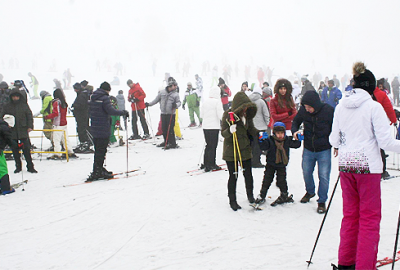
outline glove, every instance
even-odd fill
[[[115,126],[119,127],[120,125],[120,121],[118,119],[115,124]]]
[[[137,98],[133,98],[133,102],[137,103],[137,102],[141,101]]]
[[[149,103],[147,102],[145,102],[145,106],[148,107],[149,107]]]
[[[172,105],[172,109],[178,108],[177,107],[176,103],[173,103]]]
[[[199,107],[200,103],[199,100],[196,100],[196,107]]]
[[[288,114],[290,116],[293,114],[292,111],[289,111]]]
[[[236,124],[232,124],[230,127],[230,131],[232,134],[236,132]]]
[[[263,142],[261,141],[268,139],[268,137],[269,137],[267,132],[263,131],[265,132],[260,132],[259,135],[259,142]]]
[[[126,110],[121,111],[124,113],[122,114],[124,118],[129,118],[129,112]]]
[[[305,140],[304,139],[304,135],[299,133],[298,135],[297,133],[297,137],[299,141]]]
[[[18,149],[22,149],[24,145],[24,143],[20,142],[22,143],[18,143]]]
[[[185,110],[185,104],[182,105],[183,110]]]

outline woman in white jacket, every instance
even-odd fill
[[[208,98],[203,98],[202,100],[201,117],[203,120],[202,124],[206,145],[204,153],[204,160],[203,166],[206,172],[216,169],[220,169],[220,167],[216,165],[216,150],[218,143],[218,139],[220,128],[220,122],[224,111],[223,110],[220,95],[220,87],[215,86],[210,89]]]
[[[373,94],[376,84],[375,76],[366,68],[364,63],[354,63],[353,70],[355,85],[353,90],[347,92],[341,103],[336,107],[332,129],[329,140],[334,149],[335,156],[339,155],[339,167],[341,182],[343,202],[343,219],[340,233],[339,260],[339,269],[376,269],[381,213],[381,195],[380,182],[383,165],[380,153],[380,149],[396,152],[400,152],[400,141],[395,139],[392,134],[387,116],[381,104],[373,100]]]

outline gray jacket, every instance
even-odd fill
[[[254,118],[253,119],[254,126],[259,130],[267,130],[269,122],[270,122],[270,114],[266,103],[262,98],[260,93],[254,92],[249,97],[249,98],[252,102],[256,104],[257,108],[257,112]]]
[[[176,92],[176,90],[169,92],[168,93],[167,87],[159,92],[157,96],[153,101],[149,103],[149,106],[152,106],[160,102],[161,115],[162,114],[175,114],[177,108],[180,107],[181,103],[179,95],[180,94]]]
[[[123,95],[124,94],[118,94],[116,97],[119,111],[120,110],[125,110],[125,99]]]

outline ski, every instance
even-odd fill
[[[381,179],[385,181],[386,180],[390,180],[391,179],[400,177],[400,175],[394,175],[396,176],[391,176]]]
[[[377,268],[385,265],[391,264],[393,263],[393,259],[392,257],[388,258],[390,257],[384,257],[386,258],[377,261],[377,265],[376,266]],[[399,250],[396,254],[396,256],[395,261],[399,261],[400,259],[400,252]]]
[[[263,210],[264,209],[259,206],[262,204],[256,203],[250,203],[250,206],[253,207],[254,210],[259,211]]]
[[[16,189],[23,185],[28,183],[28,180],[24,180],[24,181],[19,182],[11,185],[11,189],[12,188]]]
[[[205,168],[197,168],[199,169],[196,169],[192,170],[186,172],[190,174],[191,173],[192,173],[200,171],[201,171]],[[227,165],[225,164],[220,164],[222,165],[218,165],[216,166],[222,167]]]
[[[112,176],[121,175],[129,173],[128,174],[130,173],[139,171],[141,168],[136,168],[138,169],[135,169],[123,172],[113,173]]]
[[[188,173],[191,175],[189,176],[199,175],[201,174],[214,172],[221,171],[226,171],[227,169],[228,168],[221,167],[221,169],[214,169],[208,172],[205,172],[205,171],[201,169],[202,170],[197,170],[193,172],[192,172]]]
[[[111,178],[104,178],[93,181],[87,181],[73,184],[63,185],[63,187],[67,187],[76,186],[80,185],[93,183],[96,182],[115,180],[119,179],[123,179],[126,177],[115,177]],[[128,178],[132,177],[146,174],[146,171],[137,171],[134,173],[129,175]],[[124,171],[123,173],[125,173]]]

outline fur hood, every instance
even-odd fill
[[[234,97],[232,103],[231,111],[232,111],[237,115],[239,116],[241,111],[246,108],[247,108],[247,113],[246,111],[247,117],[248,119],[252,119],[256,115],[257,109],[256,105],[252,102],[246,94],[242,92],[238,92]]]

